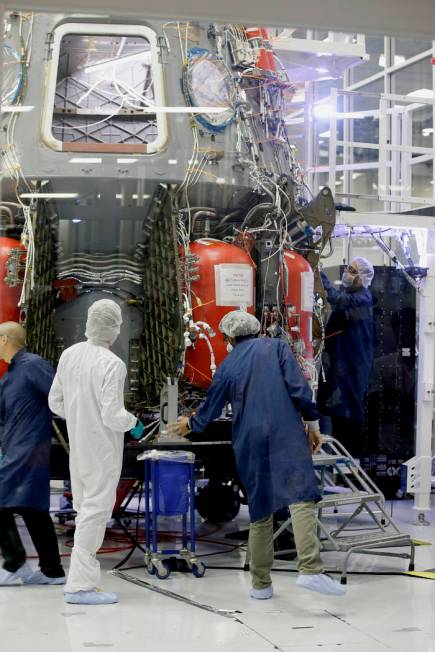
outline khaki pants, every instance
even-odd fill
[[[317,534],[317,528],[315,516],[315,502],[304,502],[294,504],[290,506],[293,530],[298,558],[298,569],[301,574],[318,574],[324,570],[320,556],[320,544]],[[271,573],[274,557],[273,534],[273,514],[258,521],[251,523],[249,535],[249,545],[251,557],[250,564],[253,589],[263,589],[268,587],[272,584]]]

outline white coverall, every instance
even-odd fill
[[[125,364],[103,344],[95,344],[88,341],[74,345],[64,351],[60,359],[57,372],[48,398],[50,409],[56,414],[66,419],[70,445],[70,469],[74,508],[77,512],[76,527],[69,574],[65,589],[65,593],[92,590],[100,585],[100,566],[95,554],[103,543],[107,521],[110,519],[116,498],[116,491],[121,472],[123,453],[124,433],[136,425],[137,418],[124,409],[124,384],[127,371]]]

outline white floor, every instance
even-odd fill
[[[406,561],[355,555],[350,569],[364,574],[350,574],[346,598],[323,597],[295,588],[296,573],[273,572],[275,598],[264,602],[254,601],[247,596],[250,583],[249,573],[222,567],[240,567],[244,557],[243,550],[231,551],[223,531],[215,532],[211,526],[200,525],[200,535],[208,540],[199,542],[199,554],[223,550],[227,553],[203,558],[205,562],[221,569],[208,569],[205,578],[197,579],[188,574],[175,573],[165,581],[155,579],[139,567],[127,573],[159,588],[221,611],[213,612],[123,580],[107,573],[126,553],[111,553],[100,556],[103,572],[102,587],[119,593],[120,604],[97,607],[67,605],[63,602],[62,587],[13,587],[0,589],[0,650],[6,652],[81,652],[87,649],[102,648],[109,652],[170,651],[184,652],[259,651],[377,652],[384,650],[407,652],[435,652],[435,581],[400,575],[371,574],[406,570]],[[414,526],[415,516],[410,501],[394,503],[394,516],[402,528],[418,539],[435,542],[435,507],[428,516],[431,526]],[[422,570],[435,569],[435,546],[422,546],[417,549],[416,568]],[[246,513],[224,529],[230,531],[246,525]],[[333,570],[338,566],[333,556],[329,554],[324,556],[326,568]],[[62,551],[67,553],[69,536],[64,534],[59,539]],[[142,562],[142,555],[136,554],[126,566],[139,566]],[[294,563],[276,562],[277,569],[294,569]],[[105,546],[120,546],[119,542],[107,540]],[[32,548],[23,531],[23,538],[32,556]]]

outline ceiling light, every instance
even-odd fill
[[[216,183],[221,185],[225,184],[225,178],[221,177],[217,177],[216,179]]]
[[[138,161],[138,159],[136,158],[117,158],[117,163],[120,164],[132,164]]]
[[[201,106],[197,107],[193,106],[150,106],[148,107],[144,107],[140,109],[141,114],[171,113],[188,114],[198,114],[202,113],[209,114],[219,114],[231,110],[231,106],[221,107],[211,107]]]
[[[178,163],[177,159],[169,159],[168,162],[168,164],[172,165],[176,165]]]
[[[12,105],[10,106],[2,106],[1,109],[1,113],[15,113],[28,112],[34,109],[34,106],[16,105]]]
[[[78,193],[55,193],[57,192],[50,193],[46,193],[30,192],[28,193],[21,193],[20,196],[21,199],[73,199],[78,197]]]
[[[82,220],[78,218],[74,218],[73,220],[72,218],[72,222],[76,224],[79,223],[81,223]]]
[[[102,162],[102,158],[96,157],[74,157],[69,160],[69,163],[90,164],[101,164]]]

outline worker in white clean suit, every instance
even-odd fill
[[[106,524],[112,513],[122,466],[124,433],[129,430],[138,438],[143,432],[143,424],[124,408],[124,386],[127,370],[124,362],[109,350],[119,335],[122,322],[121,308],[112,300],[103,299],[96,302],[89,308],[85,334],[87,341],[72,346],[63,352],[48,399],[51,410],[56,414],[66,419],[70,445],[70,469],[74,508],[77,512],[74,542],[68,579],[65,588],[65,601],[74,604],[107,604],[117,602],[117,595],[98,590],[100,578],[100,567],[96,554],[104,539]]]

